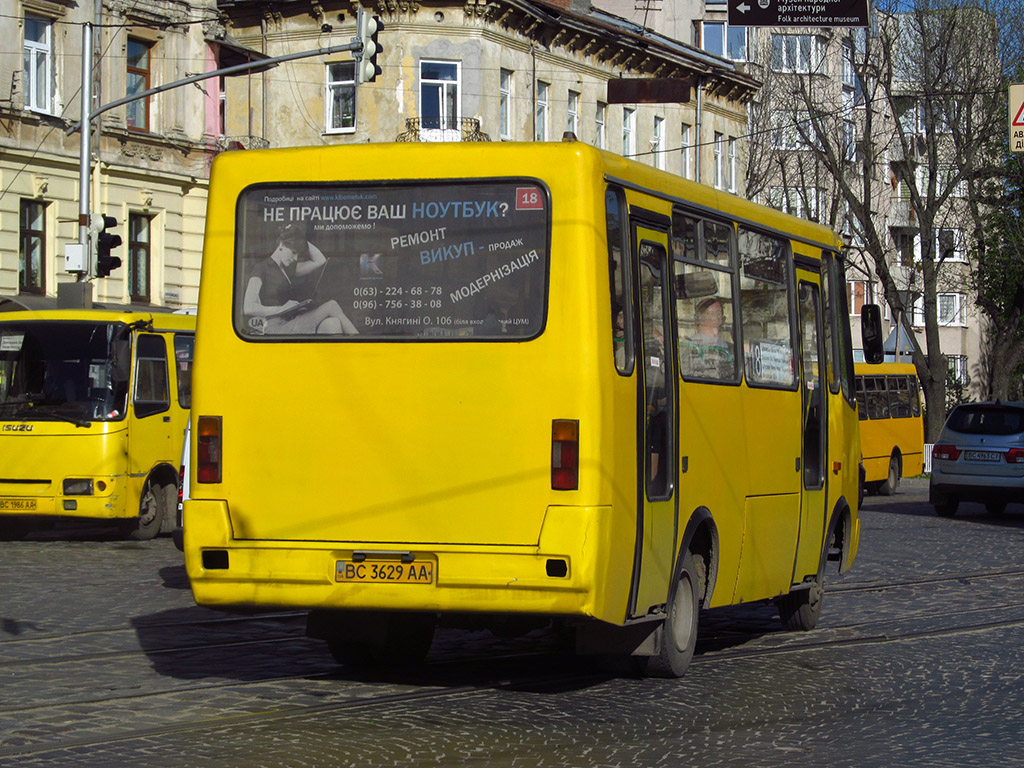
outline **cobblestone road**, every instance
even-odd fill
[[[1019,719],[1024,707],[1024,506],[1011,506],[1004,518],[989,517],[980,506],[964,505],[955,519],[938,518],[927,504],[926,482],[911,479],[893,499],[866,499],[860,556],[852,571],[829,587],[819,630],[798,634],[782,632],[773,607],[759,605],[703,613],[698,656],[682,681],[651,680],[607,673],[557,653],[555,638],[541,631],[515,641],[499,641],[486,632],[440,630],[424,670],[375,676],[338,667],[321,643],[305,639],[300,613],[239,617],[194,606],[178,553],[167,539],[144,543],[119,542],[102,530],[57,531],[22,542],[0,542],[0,766],[397,766],[1024,766]]]

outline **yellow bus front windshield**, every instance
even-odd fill
[[[353,337],[363,340],[521,340],[536,337],[544,327],[547,285],[550,202],[546,188],[532,179],[482,182],[428,182],[387,185],[260,185],[248,188],[238,202],[239,235],[236,242],[235,329],[245,339]]]
[[[125,417],[130,369],[130,331],[127,324],[116,322],[101,322],[49,320],[43,321],[4,322],[0,330],[0,420],[65,421],[84,424],[93,421],[117,421]]]

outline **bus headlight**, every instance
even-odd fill
[[[71,478],[63,480],[63,495],[94,495],[93,479]]]

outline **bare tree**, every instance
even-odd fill
[[[773,36],[767,56],[771,64],[764,80],[773,87],[766,117],[775,127],[766,133],[776,149],[768,174],[782,184],[817,184],[816,219],[844,231],[876,275],[894,318],[909,317],[917,308],[926,328],[924,350],[915,344],[912,355],[927,403],[926,437],[935,438],[944,420],[947,362],[941,350],[938,297],[945,285],[966,283],[966,264],[954,263],[964,251],[963,243],[952,243],[950,233],[973,230],[969,196],[976,191],[973,180],[992,177],[993,162],[989,137],[1005,126],[1005,106],[1000,110],[998,37],[993,15],[975,4],[929,0],[879,0],[871,29],[833,31],[820,53],[824,34]],[[842,67],[842,77],[829,76],[832,67]],[[762,189],[772,186],[771,180],[758,180]]]

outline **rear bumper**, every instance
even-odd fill
[[[632,561],[632,548],[621,545],[636,535],[630,520],[618,520],[611,507],[549,507],[537,546],[485,546],[347,542],[235,540],[232,532],[228,505],[226,501],[189,499],[184,504],[184,544],[186,565],[196,603],[213,606],[288,607],[340,610],[405,610],[462,613],[513,613],[592,617],[618,624],[625,616]],[[335,581],[337,562],[351,560],[354,551],[406,551],[419,563],[433,563],[434,584],[349,583]],[[564,561],[564,576],[560,565],[551,566],[551,561]]]

